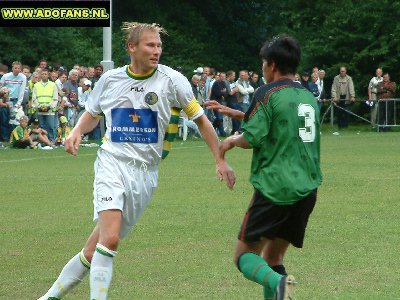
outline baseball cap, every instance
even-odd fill
[[[197,73],[201,73],[199,74],[203,73],[203,68],[201,67],[199,67],[192,72]]]
[[[89,86],[93,85],[91,84],[93,83],[89,80],[85,80],[84,83],[84,85]]]
[[[35,124],[39,124],[39,120],[36,118],[34,119],[33,119],[31,123]]]
[[[67,118],[65,116],[61,116],[59,120],[61,124],[62,123],[67,123]]]
[[[309,73],[306,71],[305,70],[302,74],[302,76],[309,76]]]

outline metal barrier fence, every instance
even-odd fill
[[[353,116],[367,123],[368,123],[378,131],[384,131],[389,128],[400,127],[400,123],[396,123],[399,118],[400,111],[397,111],[397,107],[400,107],[400,98],[392,98],[388,99],[383,99],[371,101],[362,99],[362,100],[351,101],[350,99],[343,99],[335,101],[328,99],[321,102],[324,103],[328,102],[329,106],[323,114],[320,122],[322,125],[328,113],[330,113],[330,124],[332,128],[334,126],[335,116],[335,110],[336,114],[340,111]],[[356,103],[354,102],[358,102],[362,105],[367,105],[370,109],[370,114],[376,114],[376,118],[372,118],[369,120],[353,112],[349,109],[351,103]],[[339,106],[339,101],[344,101],[347,105],[345,107]]]

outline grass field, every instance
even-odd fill
[[[159,187],[150,205],[131,234],[122,242],[115,260],[114,273],[109,300],[162,299],[262,299],[260,287],[242,277],[232,262],[232,254],[238,230],[252,191],[248,182],[251,151],[237,149],[228,154],[228,158],[237,173],[237,184],[233,192],[216,180],[212,158],[202,141],[188,141],[181,145],[179,140],[167,160],[160,167]],[[303,250],[290,249],[285,262],[287,269],[296,276],[299,283],[296,293],[297,299],[400,299],[400,250],[399,218],[400,214],[400,132],[379,134],[365,131],[349,131],[335,137],[327,131],[322,134],[322,167],[325,181],[320,189],[318,202],[310,221]],[[0,299],[35,300],[49,288],[66,262],[80,250],[92,228],[92,177],[96,148],[81,148],[78,158],[69,156],[61,149],[51,151],[29,150],[0,150],[1,186],[0,233]],[[64,299],[88,299],[88,279]]]

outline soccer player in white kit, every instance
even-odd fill
[[[219,141],[212,126],[204,114],[203,110],[195,99],[189,82],[181,73],[158,63],[162,50],[160,33],[166,33],[164,29],[157,24],[125,23],[123,29],[126,34],[126,46],[131,59],[130,65],[108,71],[98,81],[86,104],[86,111],[81,117],[65,143],[65,150],[72,155],[77,155],[82,135],[92,130],[98,123],[98,115],[104,114],[106,121],[106,139],[98,152],[95,164],[94,195],[94,219],[97,224],[82,250],[68,262],[51,288],[40,300],[53,300],[60,299],[90,272],[90,299],[100,300],[107,299],[108,289],[111,282],[113,261],[120,239],[124,238],[140,216],[147,205],[157,184],[158,164],[161,158],[164,135],[170,119],[172,107],[182,108],[188,116],[196,122],[215,159],[217,176],[226,183],[231,190],[235,182],[235,177],[233,171],[222,157],[219,150]]]

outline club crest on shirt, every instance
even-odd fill
[[[145,102],[150,105],[154,105],[158,101],[158,97],[156,93],[152,92],[148,92],[145,96]]]

